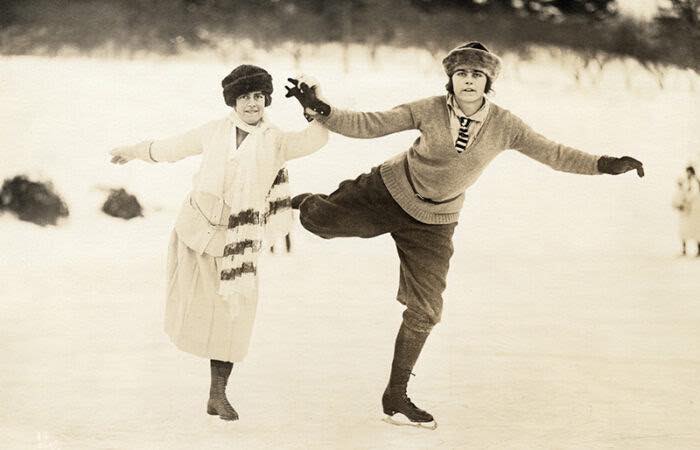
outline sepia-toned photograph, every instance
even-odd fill
[[[586,449],[700,449],[700,0],[4,0],[0,10],[0,449]]]

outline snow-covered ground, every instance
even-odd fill
[[[456,235],[443,321],[433,332],[414,372],[409,395],[436,416],[441,426],[434,432],[383,424],[380,404],[402,308],[394,299],[399,266],[390,237],[325,241],[295,227],[292,254],[274,254],[262,262],[262,295],[249,358],[234,369],[228,393],[243,419],[231,424],[205,414],[209,377],[208,361],[175,350],[162,330],[165,252],[172,223],[199,160],[156,166],[135,162],[122,167],[108,164],[107,151],[115,146],[182,131],[228,112],[220,97],[219,80],[241,60],[198,58],[124,60],[20,57],[0,57],[0,177],[23,173],[53,181],[72,213],[60,226],[43,228],[0,214],[0,448],[234,448],[238,449],[615,448],[699,448],[700,440],[700,259],[677,257],[676,217],[669,204],[674,182],[693,152],[700,150],[698,76],[678,71],[670,73],[666,90],[659,90],[651,76],[629,65],[611,65],[597,84],[575,84],[565,68],[549,59],[527,64],[511,59],[493,98],[549,137],[597,154],[632,155],[645,162],[647,176],[591,177],[558,173],[512,151],[499,156],[469,193]],[[320,79],[326,96],[339,107],[381,109],[442,91],[445,80],[436,61],[420,51],[382,53],[376,62],[354,53],[348,61],[319,50],[296,65],[282,53],[251,53],[249,61],[270,68],[276,81],[270,117],[285,129],[304,127],[297,103],[283,98],[282,80],[300,69]],[[324,150],[290,164],[293,191],[329,192],[344,178],[353,177],[410,145],[416,133],[407,132],[375,140],[353,140],[334,135]],[[107,187],[125,186],[145,203],[145,217],[127,222],[100,213]]]

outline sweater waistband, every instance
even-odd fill
[[[459,195],[453,197],[449,199],[441,201],[437,201],[424,197],[418,193],[416,189],[411,176],[407,158],[404,158],[404,162],[403,165],[407,180],[416,198],[424,202],[436,205],[449,203],[457,199]]]
[[[464,198],[462,195],[450,203],[437,205],[425,202],[414,195],[408,182],[404,168],[402,159],[406,158],[406,153],[399,154],[380,165],[380,172],[385,185],[394,199],[401,207],[408,214],[420,222],[428,224],[445,224],[457,222]]]

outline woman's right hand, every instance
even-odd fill
[[[304,109],[306,115],[313,117],[320,116],[329,116],[331,108],[322,96],[319,82],[312,77],[305,75],[300,75],[297,79],[289,78],[288,81],[292,83],[292,87],[286,86],[287,92],[286,97],[295,97],[300,103]]]
[[[300,74],[297,79],[300,85],[305,84],[312,90],[315,95],[316,99],[324,103],[329,104],[322,95],[320,85],[318,81],[313,77],[305,74]],[[321,114],[313,109],[309,107],[305,107],[305,114],[306,114],[314,118]]]
[[[313,89],[315,93],[317,98],[321,100],[326,100],[321,97],[321,90],[319,82],[313,77],[309,75],[304,74],[300,74],[297,78],[299,85],[304,84]]]
[[[124,164],[134,159],[139,159],[148,162],[155,162],[150,155],[149,149],[151,144],[148,140],[140,143],[133,145],[118,147],[110,151],[112,157],[110,162],[114,164]]]

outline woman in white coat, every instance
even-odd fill
[[[696,255],[700,257],[700,180],[697,176],[693,166],[689,165],[686,169],[686,173],[677,180],[677,189],[673,198],[673,206],[678,210],[680,215],[679,222],[679,232],[682,243],[682,255],[686,255],[687,240],[695,240],[697,247],[697,251]]]
[[[321,148],[328,140],[328,131],[314,121],[301,132],[281,132],[267,121],[264,112],[271,102],[272,78],[264,69],[251,65],[240,65],[222,80],[223,94],[226,104],[234,108],[227,117],[212,121],[179,136],[117,148],[111,151],[112,163],[123,164],[135,158],[148,162],[172,162],[197,154],[202,154],[200,169],[194,179],[193,188],[183,204],[171,236],[168,254],[168,287],[164,329],[179,349],[210,360],[211,383],[206,412],[226,420],[238,420],[238,415],[227,399],[225,389],[234,362],[243,360],[247,353],[257,306],[257,256],[266,237],[274,239],[287,233],[292,222],[290,199],[285,191],[287,181],[284,162],[307,155]]]

